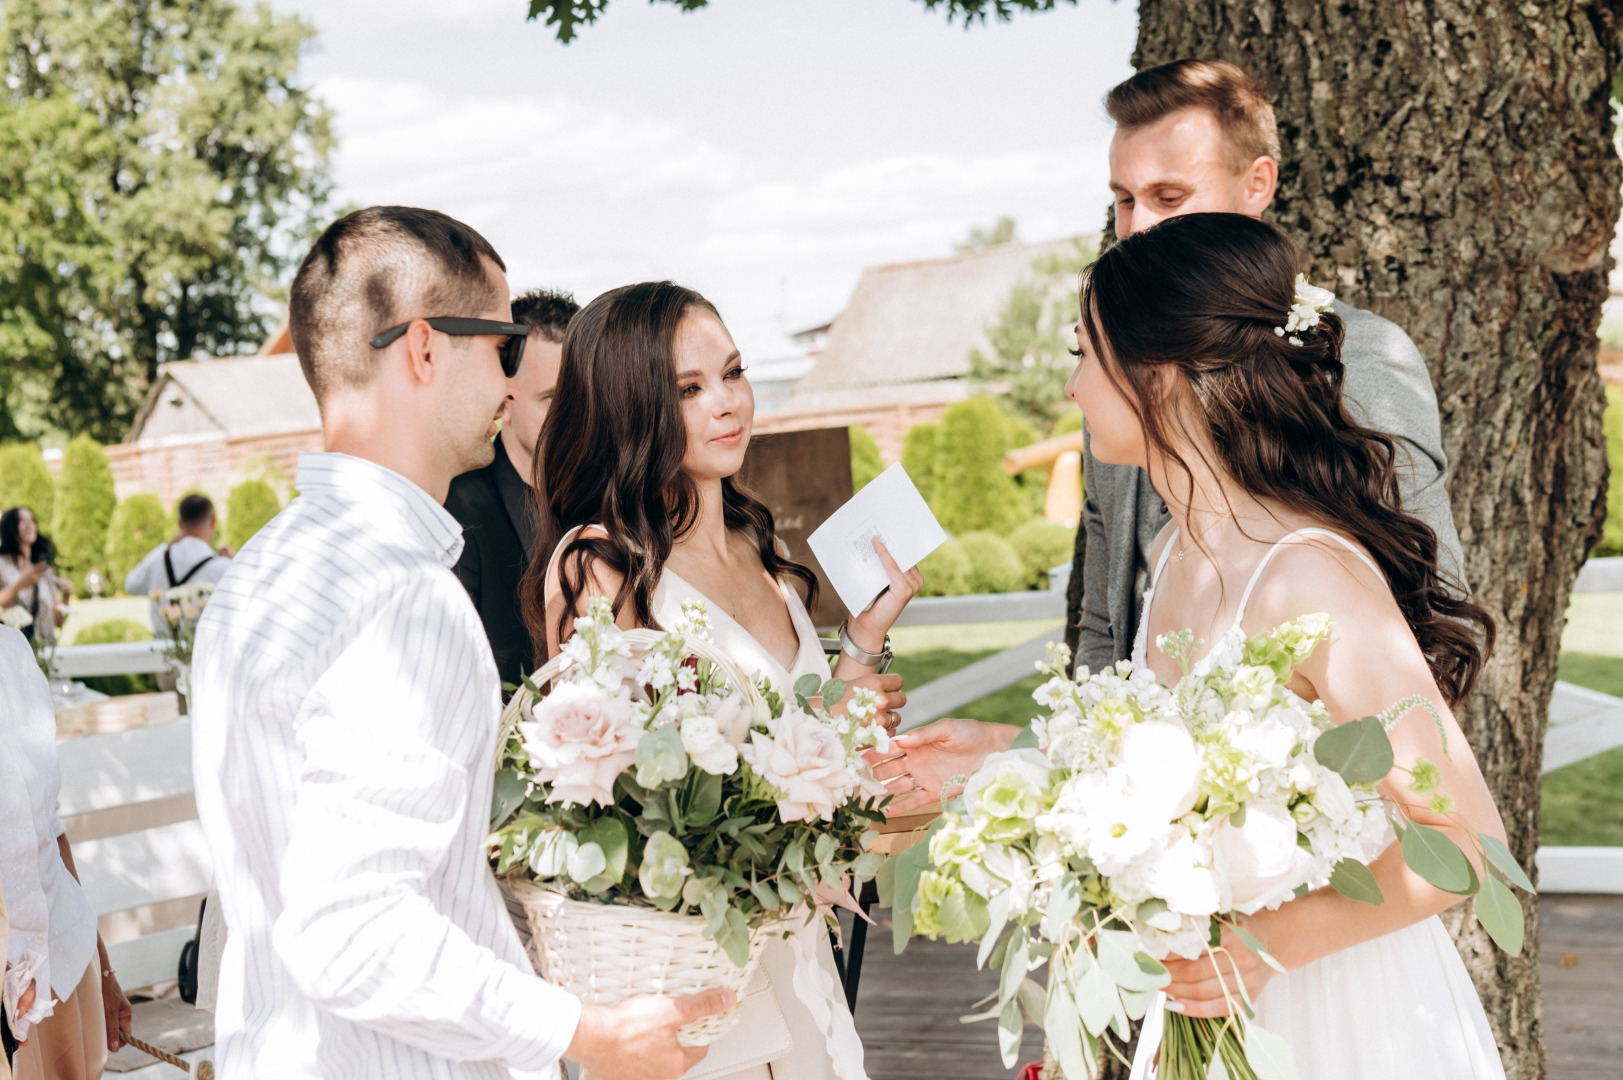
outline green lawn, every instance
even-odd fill
[[[918,687],[980,659],[1029,640],[1060,625],[1053,621],[1020,621],[952,626],[909,627],[892,631],[892,641],[897,653],[891,671],[904,677],[906,687]],[[1032,718],[1037,708],[1030,695],[1042,680],[1034,671],[1027,679],[956,710],[956,714],[986,721],[1024,725]]]

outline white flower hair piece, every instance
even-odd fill
[[[1329,309],[1335,302],[1335,295],[1330,291],[1310,284],[1300,272],[1295,279],[1294,303],[1288,312],[1285,326],[1275,326],[1274,331],[1277,336],[1287,337],[1291,345],[1300,346],[1304,343],[1299,334],[1316,328],[1320,321],[1321,313]]]

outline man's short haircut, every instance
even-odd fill
[[[512,300],[511,307],[514,322],[525,325],[551,343],[561,344],[570,321],[581,308],[571,293],[561,290],[534,289],[524,293]]]
[[[179,523],[183,526],[199,526],[216,513],[214,505],[208,496],[198,493],[185,495],[180,501],[177,508]]]
[[[1177,111],[1193,108],[1204,109],[1217,120],[1228,148],[1230,161],[1237,173],[1262,156],[1280,160],[1280,145],[1273,107],[1253,79],[1237,65],[1221,60],[1185,59],[1144,69],[1110,90],[1105,99],[1106,114],[1125,132],[1148,126]]]
[[[304,374],[319,405],[333,388],[366,386],[373,375],[380,350],[372,349],[369,340],[384,330],[412,319],[439,317],[476,317],[498,299],[479,257],[487,258],[505,272],[505,264],[489,242],[472,228],[438,211],[396,206],[376,206],[352,212],[328,226],[302,262],[291,288],[289,318],[292,340]]]

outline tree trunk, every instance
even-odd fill
[[[1601,532],[1606,474],[1596,331],[1608,289],[1609,245],[1617,224],[1623,170],[1614,147],[1610,92],[1618,64],[1619,2],[1510,3],[1504,0],[1375,0],[1335,5],[1299,0],[1141,0],[1136,68],[1186,57],[1223,57],[1244,67],[1274,100],[1285,160],[1272,218],[1296,238],[1309,279],[1404,326],[1428,361],[1440,402],[1454,511],[1475,596],[1499,623],[1499,643],[1476,692],[1459,713],[1506,821],[1511,849],[1531,872],[1538,843],[1541,752],[1564,618],[1576,569]],[[1527,949],[1515,959],[1497,951],[1463,904],[1446,918],[1487,1009],[1510,1080],[1545,1076],[1535,903],[1527,903]]]

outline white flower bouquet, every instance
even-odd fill
[[[166,628],[162,643],[165,659],[177,678],[177,688],[182,695],[189,695],[189,678],[198,622],[214,590],[214,585],[205,583],[189,583],[165,589],[154,589],[149,596]]]
[[[820,899],[845,901],[850,886],[873,878],[884,858],[868,851],[885,793],[860,750],[888,744],[873,693],[858,689],[841,716],[822,707],[846,696],[844,682],[804,676],[786,703],[761,679],[747,677],[707,641],[704,605],[690,602],[673,631],[619,630],[607,601],[598,598],[558,654],[515,694],[506,712],[495,789],[491,843],[496,867],[524,902],[532,928],[531,952],[547,977],[589,1001],[612,1002],[635,993],[673,993],[720,985],[741,990],[752,973],[763,938],[814,917]],[[732,1023],[698,1021],[682,1034],[689,1044],[708,1042]]]
[[[1156,644],[1184,666],[1185,676],[1171,689],[1127,666],[1070,679],[1068,652],[1058,646],[1039,668],[1050,677],[1033,695],[1046,711],[1008,752],[990,756],[922,843],[887,865],[879,883],[893,904],[898,952],[912,934],[981,943],[978,960],[1003,970],[996,1007],[974,1019],[997,1017],[1005,1063],[1014,1064],[1024,1015],[1045,1028],[1051,1052],[1069,1077],[1094,1076],[1101,1045],[1117,1053],[1106,1032],[1124,1041],[1169,977],[1161,959],[1221,953],[1225,926],[1268,965],[1283,970],[1237,919],[1328,884],[1352,899],[1381,904],[1381,891],[1367,865],[1397,834],[1408,865],[1440,889],[1477,897],[1475,912],[1496,942],[1512,954],[1521,950],[1522,914],[1511,883],[1531,892],[1532,884],[1500,841],[1477,836],[1488,873],[1483,878],[1445,832],[1414,820],[1376,787],[1395,767],[1386,728],[1425,699],[1404,700],[1379,717],[1336,726],[1320,703],[1305,701],[1286,687],[1292,671],[1328,634],[1328,618],[1308,616],[1247,641],[1238,664],[1190,675],[1186,659],[1201,645],[1187,632],[1162,636]],[[1283,1080],[1296,1074],[1286,1043],[1247,1019],[1252,1004],[1244,985],[1237,985],[1230,1017],[1204,1020],[1167,1012],[1157,1074],[1160,1080]],[[1407,786],[1438,815],[1452,814],[1452,801],[1438,791],[1437,767],[1422,758],[1409,773]],[[1027,974],[1047,961],[1046,990]]]

